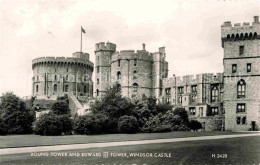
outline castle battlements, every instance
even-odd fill
[[[42,64],[47,65],[45,64],[54,65],[76,65],[88,67],[92,69],[92,71],[94,66],[93,62],[89,61],[88,60],[83,58],[69,57],[41,57],[32,60],[32,67],[36,66],[34,65]]]
[[[236,40],[240,40],[251,39],[260,38],[260,25],[259,18],[258,16],[254,16],[254,23],[253,21],[251,26],[250,23],[246,22],[244,22],[241,26],[241,23],[235,23],[233,27],[230,21],[228,21],[223,23],[221,27],[221,38],[225,40],[229,40],[233,41]]]
[[[100,42],[96,44],[95,47],[95,51],[102,51],[100,50],[107,51],[116,52],[116,44],[115,44],[108,42],[104,43],[106,42]]]
[[[150,61],[154,60],[152,58],[151,53],[148,52],[144,50],[121,50],[119,51],[118,51],[112,54],[112,61],[115,61],[120,58],[121,59],[126,59],[131,60],[136,59]]]
[[[201,74],[190,75],[180,76],[174,76],[170,78],[165,78],[163,79],[163,83],[165,87],[178,86],[190,85],[202,83],[222,83],[223,79],[223,73],[203,73]]]

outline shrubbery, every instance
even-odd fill
[[[32,112],[28,109],[24,101],[19,98],[12,93],[6,93],[1,96],[0,109],[0,134],[25,134],[32,133],[32,122],[34,121],[34,117]]]
[[[62,121],[61,123],[60,118],[59,116],[52,113],[48,113],[50,114],[44,114],[39,117],[35,123],[34,130],[35,134],[40,135],[61,135],[63,130],[62,125]]]
[[[85,116],[80,116],[75,119],[74,129],[75,133],[80,134],[97,134],[108,133],[108,128],[110,125],[108,119],[108,117],[102,114],[93,114]]]
[[[201,123],[196,120],[191,120],[189,123],[189,125],[190,129],[196,131],[202,128],[202,127]]]
[[[137,119],[133,116],[125,116],[127,115],[120,117],[118,123],[118,131],[121,133],[135,133],[139,131],[139,125]]]

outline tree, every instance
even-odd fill
[[[173,106],[172,105],[163,103],[159,103],[156,107],[157,111],[157,113],[163,113],[163,114],[170,110],[172,110]]]
[[[201,123],[196,120],[191,120],[189,123],[189,125],[190,129],[196,131],[202,128],[202,127]]]
[[[64,115],[69,114],[70,110],[69,108],[69,104],[65,101],[56,101],[56,102],[52,104],[51,109],[54,114],[60,115]]]
[[[80,116],[75,119],[74,129],[75,133],[80,134],[97,134],[108,133],[108,132],[110,128],[110,122],[108,119],[108,117],[103,114],[89,114],[91,115]]]
[[[39,117],[36,121],[35,123],[34,130],[35,134],[42,135],[61,135],[63,130],[62,123],[60,120],[60,116],[56,115],[52,113],[47,113],[49,114],[44,114]]]
[[[28,109],[24,101],[12,93],[11,92],[7,92],[1,96],[0,109],[0,116],[2,129],[7,131],[7,134],[24,134],[31,133],[32,131],[32,123],[34,119],[33,113]]]
[[[138,132],[139,125],[137,119],[133,116],[125,116],[127,115],[120,117],[118,123],[118,129],[120,133],[134,133]]]
[[[172,111],[174,115],[178,115],[181,119],[183,124],[186,125],[188,125],[189,122],[188,115],[187,111],[183,108],[177,108]]]
[[[62,124],[62,131],[65,135],[69,135],[72,134],[73,126],[73,120],[67,115],[59,115],[59,118]]]

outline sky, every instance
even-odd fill
[[[142,50],[142,43],[146,43],[146,50],[150,52],[157,52],[159,47],[165,46],[166,50],[166,59],[169,63],[169,78],[174,74],[178,76],[198,74],[201,73],[214,73],[223,72],[223,49],[221,46],[221,25],[226,21],[230,21],[233,23],[253,22],[253,16],[260,15],[260,0],[0,0],[0,93],[11,91],[21,97],[32,95],[32,59],[47,56],[59,56],[70,57],[75,52],[80,50],[80,28],[82,25],[86,32],[83,36],[83,51],[90,53],[90,60],[94,63],[94,48],[96,43],[108,41],[117,44],[117,50],[131,49]]]

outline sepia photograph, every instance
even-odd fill
[[[0,0],[0,165],[215,165],[260,165],[260,0],[255,0]]]

